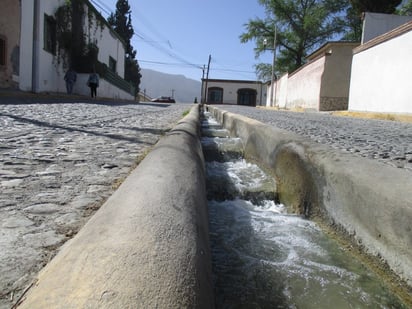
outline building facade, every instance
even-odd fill
[[[20,45],[20,5],[19,1],[13,0],[2,0],[2,8],[0,11],[0,88],[18,88],[19,65]]]
[[[252,106],[262,105],[265,100],[266,92],[266,87],[262,82],[258,81],[236,80],[212,79],[202,79],[202,102],[209,104],[232,104]]]
[[[67,4],[66,0],[23,0],[17,1],[5,0],[12,3],[0,14],[13,17],[16,21],[1,19],[0,38],[6,37],[6,52],[9,63],[6,70],[1,70],[8,73],[0,75],[0,87],[15,87],[24,91],[41,92],[66,92],[64,76],[70,65],[61,53],[61,49],[58,43],[56,13],[59,8]],[[134,98],[130,84],[124,81],[125,45],[118,35],[113,31],[105,20],[89,2],[85,1],[83,5],[84,15],[80,22],[85,40],[89,45],[93,44],[98,52],[97,57],[98,62],[107,69],[101,79],[98,95],[106,97],[128,99]],[[79,75],[72,91],[77,94],[88,94],[89,90],[86,84],[89,73],[86,69]],[[3,34],[3,20],[14,30],[7,33],[7,37]],[[16,15],[12,14],[11,10],[15,11]],[[11,49],[16,50],[13,55]],[[13,16],[18,16],[19,21]]]

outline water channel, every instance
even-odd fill
[[[387,289],[379,278],[331,239],[327,237],[314,222],[293,214],[288,214],[284,206],[276,202],[275,183],[272,177],[266,174],[255,164],[245,161],[242,156],[242,143],[240,139],[228,137],[228,132],[222,129],[209,113],[205,111],[202,123],[202,145],[206,161],[206,166],[213,276],[216,308],[393,308],[407,308]]]

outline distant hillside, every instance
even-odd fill
[[[177,102],[189,103],[193,103],[196,96],[200,102],[201,82],[186,77],[182,75],[176,75],[164,73],[148,69],[141,69],[142,79],[141,77],[140,91],[143,92],[146,88],[146,94],[153,98],[161,96],[172,96],[172,89],[174,89],[174,97]]]

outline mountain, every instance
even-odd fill
[[[200,102],[201,84],[202,82],[187,78],[182,75],[177,75],[164,73],[148,69],[142,69],[141,68],[142,79],[141,77],[140,91],[145,93],[152,98],[155,98],[161,96],[172,96],[172,89],[175,89],[173,91],[176,102],[187,103],[193,103],[196,96],[199,103]]]

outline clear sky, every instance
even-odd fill
[[[261,62],[271,63],[271,56],[270,51],[256,60],[254,52],[255,42],[250,42],[245,44],[241,43],[239,37],[245,30],[244,24],[257,17],[265,18],[264,8],[255,0],[129,0],[132,12],[132,21],[135,33],[132,44],[137,53],[137,59],[141,68],[150,69],[167,73],[184,75],[189,78],[200,80],[202,76],[202,67],[207,65],[209,53],[212,57],[209,78],[226,79],[256,80],[254,65]],[[105,18],[109,10],[115,12],[116,0],[90,0]]]

